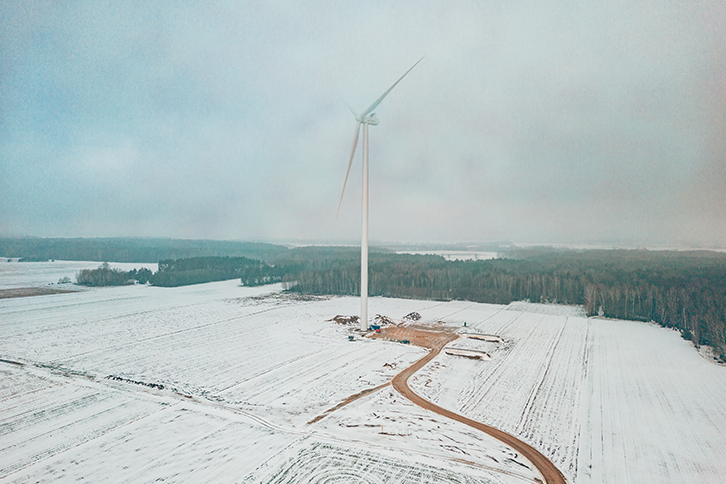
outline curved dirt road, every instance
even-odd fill
[[[438,406],[416,394],[409,386],[407,382],[410,376],[420,369],[437,355],[450,340],[457,339],[455,335],[439,333],[441,337],[429,339],[430,343],[427,347],[432,348],[430,352],[411,366],[396,375],[391,383],[396,390],[418,406],[478,429],[490,435],[506,444],[518,452],[532,463],[544,478],[547,484],[566,484],[566,480],[562,474],[551,461],[534,448],[508,433],[463,416]]]

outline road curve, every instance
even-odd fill
[[[412,402],[421,407],[460,422],[489,434],[517,451],[534,465],[548,484],[567,484],[564,476],[551,461],[533,447],[513,436],[500,430],[463,416],[434,404],[418,395],[409,387],[407,382],[410,376],[420,369],[437,355],[448,342],[456,338],[452,334],[452,337],[436,341],[431,347],[431,352],[412,365],[395,376],[391,383],[394,388]]]

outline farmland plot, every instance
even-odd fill
[[[578,311],[563,306],[558,316],[556,309],[534,305],[528,313],[526,304],[518,303],[513,309],[496,313],[474,325],[476,331],[503,336],[504,343],[482,342],[470,339],[449,344],[486,351],[493,357],[488,361],[474,361],[441,354],[411,380],[412,389],[440,405],[518,436],[548,456],[571,481],[579,483],[666,482],[722,482],[726,473],[726,440],[720,431],[726,424],[726,369],[704,359],[676,332],[644,323],[575,317]]]
[[[77,481],[131,483],[161,480],[201,482],[239,481],[257,467],[258,463],[270,457],[300,437],[265,426],[251,418],[172,398],[168,395],[140,392],[39,369],[30,369],[0,363],[2,411],[0,415],[0,481],[5,482],[73,482]]]
[[[398,343],[374,341],[355,336],[350,327],[327,321],[337,314],[356,314],[360,302],[355,298],[297,300],[279,294],[280,287],[242,288],[236,280],[173,289],[139,286],[95,289],[69,294],[1,300],[0,307],[0,356],[3,375],[0,418],[3,434],[1,480],[13,482],[89,479],[93,481],[134,482],[161,479],[192,482],[241,481],[261,465],[275,474],[286,461],[285,449],[292,448],[306,455],[317,452],[317,443],[324,442],[335,451],[324,451],[314,466],[293,467],[295,482],[307,482],[313,476],[345,456],[352,460],[348,437],[325,431],[325,425],[306,426],[308,421],[351,395],[390,381],[395,374],[425,354],[424,349]],[[411,444],[406,454],[392,453],[390,447],[380,445],[369,454],[379,464],[369,475],[386,482],[407,468],[405,482],[416,482],[417,476],[431,476],[429,482],[454,479],[463,472],[471,482],[511,482],[498,479],[499,473],[461,462],[439,463]],[[387,299],[371,300],[371,313],[403,315],[433,303]]]
[[[357,446],[341,442],[333,443],[311,439],[301,442],[295,446],[287,449],[274,460],[264,465],[246,478],[245,483],[284,484],[382,484],[392,482],[403,484],[432,484],[445,483],[482,484],[503,484],[521,482],[534,482],[529,479],[525,480],[502,474],[489,474],[482,470],[454,461],[438,461],[430,456],[411,455],[404,451],[394,452]]]
[[[352,394],[388,381],[394,376],[389,364],[408,365],[426,353],[423,349],[401,345],[381,345],[369,340],[347,341],[348,328],[325,321],[340,312],[355,313],[358,302],[353,298],[326,300],[299,301],[284,297],[253,297],[271,289],[241,288],[236,280],[175,289],[141,286],[101,289],[71,294],[3,300],[0,305],[4,317],[0,323],[0,357],[80,372],[96,378],[111,376],[163,386],[177,392],[257,409],[265,416],[296,424],[306,423],[310,414],[323,410]]]
[[[0,300],[0,382],[0,482],[95,480],[133,482],[164,479],[176,482],[356,482],[356,477],[369,482],[534,482],[531,465],[507,447],[470,428],[414,406],[389,387],[363,397],[311,424],[306,424],[350,396],[382,384],[425,354],[423,349],[397,343],[363,339],[350,327],[329,321],[334,315],[358,313],[358,298],[295,298],[279,293],[280,287],[247,288],[228,281],[176,288],[141,286],[95,289],[75,293]],[[449,345],[488,353],[492,359],[482,362],[441,353],[411,379],[411,387],[433,402],[516,435],[550,457],[572,482],[722,482],[726,471],[726,444],[720,432],[726,424],[726,370],[704,359],[674,332],[642,323],[587,319],[575,308],[524,304],[501,305],[371,298],[369,311],[399,320],[412,311],[420,312],[421,320],[405,324],[447,326],[460,332],[502,336],[502,342],[460,338]]]

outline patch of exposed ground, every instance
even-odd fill
[[[367,336],[372,339],[382,339],[400,341],[408,340],[412,344],[426,348],[439,350],[449,342],[458,337],[452,332],[448,332],[424,330],[411,326],[390,326],[382,328],[380,333],[371,333]]]
[[[25,287],[21,288],[0,289],[0,299],[11,298],[27,297],[43,295],[57,294],[78,292],[78,290],[70,289],[61,289],[45,287]]]

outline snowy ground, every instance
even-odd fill
[[[581,483],[669,482],[674,483],[717,483],[726,480],[726,439],[722,432],[726,422],[726,369],[704,359],[677,332],[645,323],[576,317],[577,309],[562,306],[560,316],[549,306],[518,303],[515,311],[510,308],[472,320],[468,326],[483,333],[503,336],[504,343],[491,343],[468,339],[450,344],[485,351],[493,357],[488,361],[475,361],[441,354],[413,378],[410,384],[415,391],[440,405],[519,436],[550,458],[570,481]]]
[[[357,298],[314,298],[299,300],[279,294],[280,287],[244,288],[236,280],[177,288],[134,286],[86,290],[82,292],[0,300],[0,400],[0,482],[51,482],[83,480],[118,482],[405,482],[461,482],[506,483],[533,482],[536,472],[510,449],[477,431],[414,406],[389,387],[355,401],[311,425],[306,424],[347,397],[384,383],[426,353],[424,349],[393,342],[349,338],[351,328],[327,321],[337,314],[354,315],[360,306]],[[487,352],[492,360],[482,361],[440,354],[410,380],[414,390],[442,406],[513,433],[548,455],[572,483],[723,482],[726,475],[726,440],[720,432],[726,424],[726,369],[707,361],[673,331],[641,323],[584,318],[578,308],[519,303],[509,306],[372,298],[370,311],[399,319],[416,310],[423,324],[503,337],[502,342],[460,338],[449,346]],[[0,288],[54,282],[72,267],[95,268],[97,263],[14,263],[30,272],[0,272]]]

